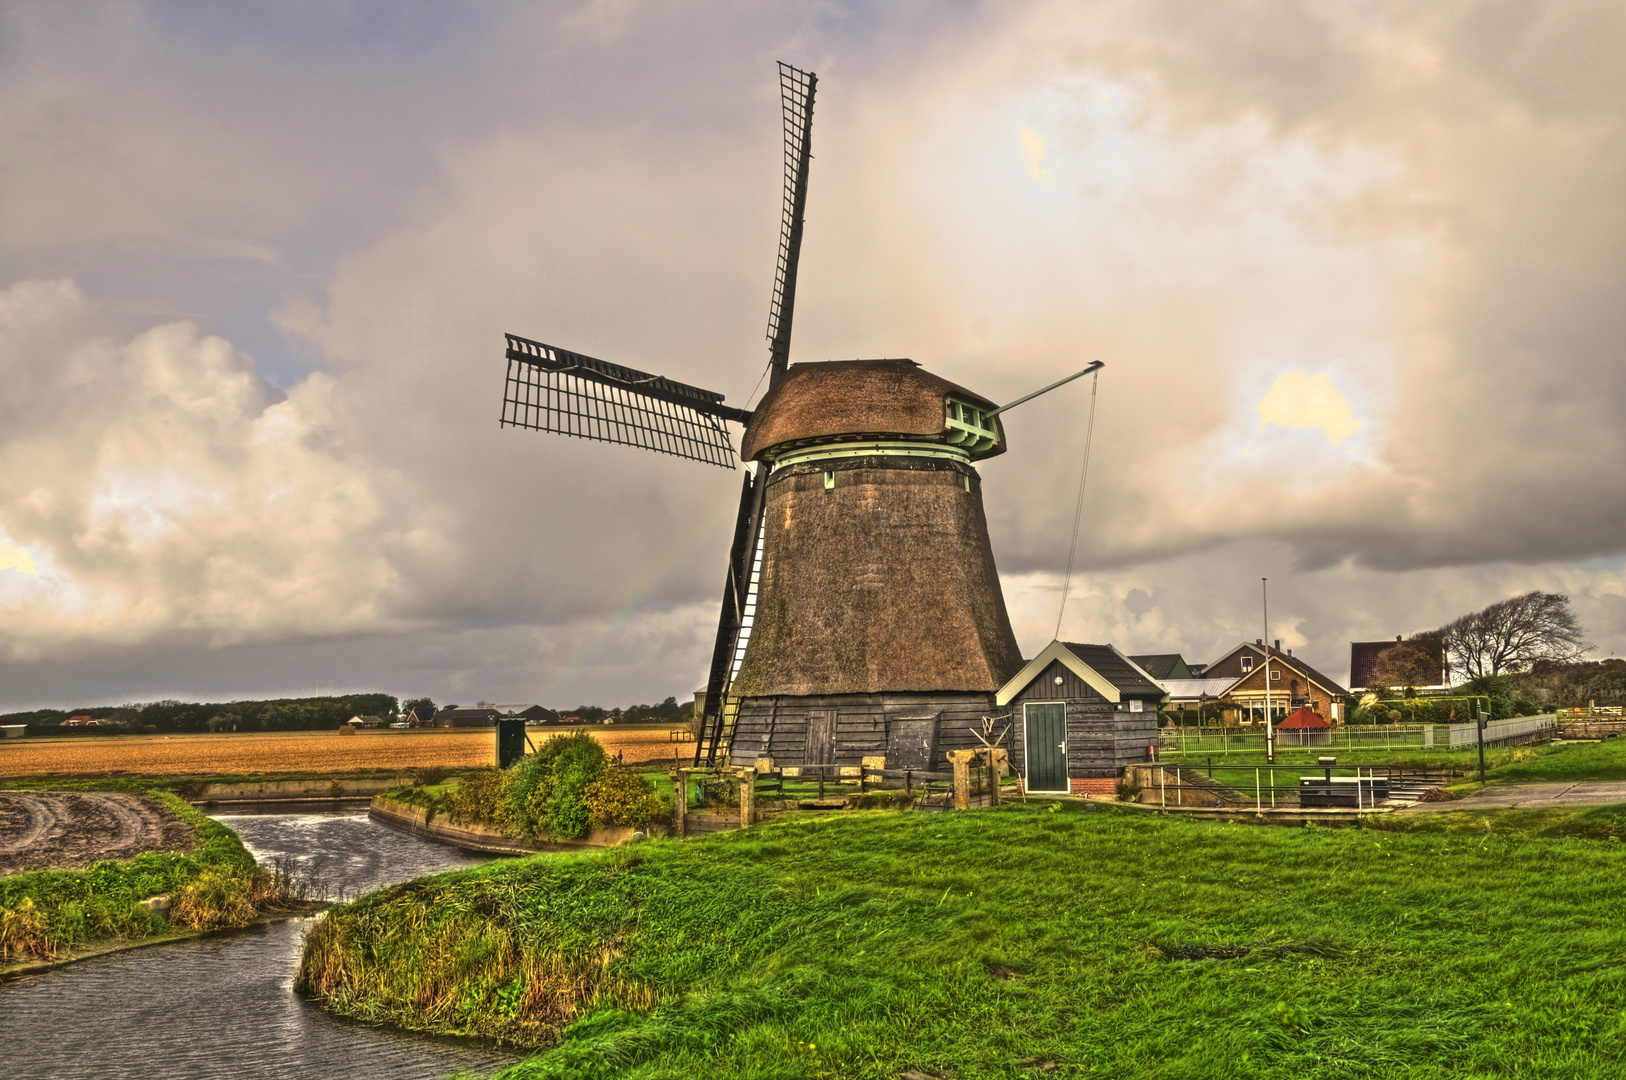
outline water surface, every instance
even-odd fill
[[[482,1042],[442,1039],[368,1027],[334,1018],[292,994],[291,984],[308,918],[101,957],[0,986],[0,1074],[11,1080],[251,1078],[432,1080],[460,1070],[488,1074],[519,1060],[522,1053]],[[359,813],[222,816],[259,860],[288,855],[349,896],[428,873],[479,864],[487,859],[383,828]]]

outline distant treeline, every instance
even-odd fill
[[[687,719],[693,713],[693,701],[680,706],[674,695],[655,705],[640,704],[624,708],[605,709],[597,706],[581,705],[572,710],[559,710],[563,716],[578,716],[583,722],[602,723],[606,718],[626,723],[649,722],[678,722]]]
[[[169,700],[118,706],[100,706],[69,710],[48,709],[0,715],[0,724],[28,724],[31,734],[48,730],[53,734],[105,734],[120,731],[197,732],[210,730],[210,721],[217,718],[216,728],[241,731],[269,731],[335,729],[357,714],[388,717],[397,711],[397,697],[380,692],[338,696],[211,703],[192,703]],[[101,722],[97,727],[69,728],[59,726],[70,717],[83,714]]]
[[[1598,705],[1626,705],[1626,659],[1609,658],[1604,660],[1562,664],[1538,661],[1528,670],[1507,677],[1515,692],[1533,697],[1539,697],[1559,706],[1583,706],[1595,701]]]

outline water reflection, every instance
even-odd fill
[[[44,975],[0,985],[4,1051],[0,1069],[7,1078],[281,1078],[439,1078],[460,1070],[489,1074],[519,1059],[520,1053],[483,1043],[428,1038],[340,1021],[296,998],[290,986],[308,919],[252,928],[229,935],[154,947],[85,961]],[[293,856],[330,885],[352,895],[430,872],[478,864],[486,860],[383,828],[359,813],[327,815],[252,815],[224,817],[258,859]]]

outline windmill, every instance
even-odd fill
[[[737,463],[728,423],[744,427],[739,456],[747,463],[728,563],[695,761],[774,755],[784,762],[830,767],[877,753],[926,769],[992,706],[994,692],[1022,666],[995,569],[975,462],[1005,451],[1001,412],[1097,368],[1098,364],[1003,407],[901,359],[788,363],[807,192],[816,75],[779,63],[785,145],[781,233],[770,309],[768,390],[754,412],[724,405],[724,395],[511,334],[506,335],[507,373],[501,424],[646,449],[732,470]]]

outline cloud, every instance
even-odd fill
[[[1202,6],[1151,3],[1025,3],[962,13],[608,5],[594,17],[493,4],[472,20],[411,16],[383,28],[342,8],[249,26],[145,5],[88,29],[45,8],[5,21],[0,127],[0,530],[38,572],[0,574],[0,646],[10,686],[72,685],[96,663],[150,686],[135,656],[201,681],[206,649],[245,686],[306,679],[328,661],[464,696],[521,698],[550,691],[613,702],[665,697],[702,670],[739,480],[718,470],[495,426],[505,329],[716,389],[742,404],[757,381],[779,215],[780,136],[773,54],[822,75],[793,360],[900,354],[1001,401],[1104,359],[1072,634],[1154,651],[1254,637],[1251,603],[1228,584],[1269,574],[1307,647],[1425,627],[1519,589],[1562,583],[1604,629],[1619,622],[1615,568],[1573,569],[1622,551],[1626,312],[1626,128],[1618,83],[1625,17],[1616,5],[1539,4],[1366,9],[1280,1]],[[1025,642],[1044,631],[1069,539],[1086,404],[1076,383],[1009,415],[1010,453],[982,465],[991,532]]]
[[[1325,371],[1311,377],[1298,369],[1280,375],[1256,408],[1261,422],[1287,428],[1322,430],[1329,444],[1337,447],[1362,427],[1361,421],[1355,419],[1345,396],[1333,386],[1329,375]]]

